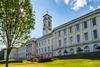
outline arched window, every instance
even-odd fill
[[[96,48],[98,45],[99,44],[95,44],[93,47],[93,51],[97,51]]]
[[[71,55],[72,54],[74,53],[74,49],[72,47],[70,50]]]
[[[100,50],[100,46],[97,44],[96,43],[93,47],[93,51],[97,51]]]
[[[63,54],[64,53],[65,56],[68,52],[67,50],[64,50]]]
[[[90,50],[89,46],[85,46],[84,48],[84,52],[90,52]]]
[[[77,53],[79,53],[83,52],[83,51],[79,46],[77,49]]]

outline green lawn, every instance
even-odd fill
[[[52,62],[38,63],[19,63],[13,64],[9,64],[9,67],[100,67],[100,60],[95,60],[81,59],[67,59],[69,60],[65,59],[67,60],[56,60]],[[0,67],[4,67],[4,65],[0,64]]]
[[[80,59],[71,59],[69,60],[57,60],[52,62],[46,63],[43,64],[47,67],[100,67],[100,60],[94,60]]]

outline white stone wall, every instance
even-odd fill
[[[36,56],[36,43],[33,41],[29,42],[26,44],[26,58],[29,59],[33,57],[35,54]]]
[[[79,21],[69,25],[70,26],[65,26],[60,29],[58,29],[54,32],[56,32],[56,35],[55,33],[53,37],[55,37],[55,42],[54,49],[55,47],[54,52],[54,54],[53,52],[54,56],[58,56],[59,54],[58,55],[59,51],[61,51],[61,55],[64,55],[63,51],[64,53],[64,49],[68,50],[69,53],[70,51],[70,49],[73,48],[74,49],[74,53],[77,53],[76,50],[77,47],[82,47],[80,48],[86,47],[83,45],[87,45],[88,46],[89,45],[90,49],[90,52],[94,51],[93,50],[93,45],[96,43],[98,43],[100,42],[95,42],[93,41],[100,41],[100,35],[99,37],[100,33],[100,14],[95,14],[97,15],[90,16]],[[98,35],[98,39],[94,40],[93,35],[93,30],[97,30]],[[92,23],[91,19],[93,18],[96,17],[96,21],[97,25],[95,26],[92,25]],[[88,41],[84,41],[84,33],[87,32],[88,32]],[[83,21],[87,21],[88,28],[86,29],[83,28]],[[80,43],[77,43],[76,35],[80,34],[78,35],[80,35]],[[78,25],[79,23],[80,29],[80,31],[79,32],[75,30],[77,28],[75,27],[77,23]],[[64,37],[63,30],[66,29],[67,29],[67,35],[65,36]],[[67,38],[67,41],[66,46],[64,46],[64,38]],[[73,36],[73,42],[71,45],[70,41],[70,37]],[[69,31],[70,27],[72,27],[73,33],[70,33]],[[61,46],[59,46],[59,42],[57,41],[61,40],[62,41]],[[82,45],[82,44],[86,42],[89,43],[91,43],[91,44],[86,44]],[[59,34],[59,31],[61,31],[61,36],[57,35]],[[62,48],[65,47],[67,48]],[[92,42],[93,42],[94,42],[93,44]],[[98,45],[100,46],[99,44]]]
[[[18,55],[17,48],[13,48],[11,51],[10,56],[9,54],[9,59],[17,59],[18,56],[16,55]]]
[[[18,49],[18,59],[22,60],[20,59],[26,59],[26,46],[24,45],[19,48]]]
[[[51,35],[47,36],[49,37],[45,37],[38,40],[37,41],[38,46],[37,47],[37,51],[39,56],[47,57],[51,57],[52,56],[53,44],[53,39]]]
[[[18,57],[18,49],[17,48],[13,48],[10,53],[9,55],[9,59],[17,59]],[[6,61],[6,54],[7,50],[5,50],[4,53],[4,58]]]

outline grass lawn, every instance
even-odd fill
[[[15,64],[9,64],[9,67],[100,67],[100,60],[95,60],[81,59],[70,59],[66,60],[57,60],[52,62],[38,63],[15,63],[17,64],[13,63]],[[0,67],[6,67],[4,65],[0,64]]]
[[[81,59],[71,59],[69,60],[57,60],[52,62],[46,63],[43,64],[47,67],[100,67],[100,60],[95,60]]]

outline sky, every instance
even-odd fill
[[[35,17],[36,21],[35,28],[32,32],[31,34],[31,38],[38,38],[42,36],[43,30],[42,31],[43,27],[43,23],[42,21],[43,19],[43,15],[45,15],[47,10],[48,10],[48,14],[52,16],[52,27],[53,29],[58,26],[68,22],[69,21],[79,17],[96,9],[100,8],[100,0],[31,0],[32,5],[34,10],[35,10]]]
[[[48,9],[48,14],[52,16],[52,27],[53,29],[58,26],[68,22],[69,21],[70,21],[83,15],[96,9],[100,8],[100,0],[31,0],[31,2],[33,9],[35,12],[35,20],[36,18],[35,24],[35,28],[31,33],[31,38],[38,38],[42,36],[43,34],[42,35],[43,29],[42,31],[43,27],[43,23],[42,21],[43,19],[43,15],[45,15]],[[6,46],[2,45],[1,41],[0,43],[0,49],[2,46],[2,48]]]

